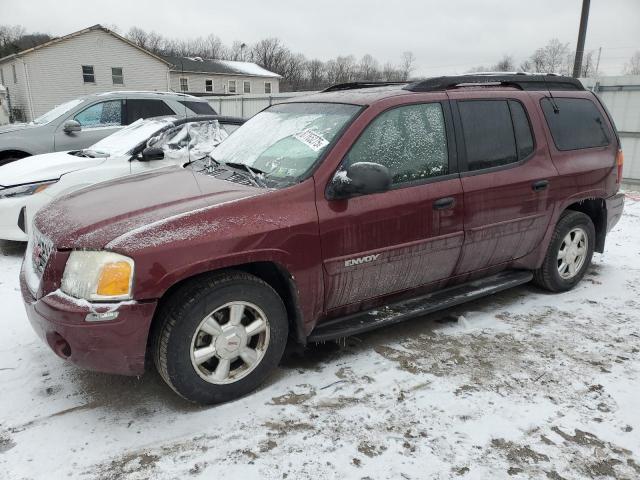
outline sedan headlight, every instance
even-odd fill
[[[62,281],[61,290],[70,296],[91,301],[111,301],[128,300],[132,298],[132,285],[134,270],[134,261],[130,258],[116,253],[103,251],[73,251],[67,261]]]
[[[0,190],[0,199],[18,197],[33,195],[33,194],[38,193],[44,190],[53,184],[57,182],[57,180],[54,181],[39,182],[12,187],[11,187]]]

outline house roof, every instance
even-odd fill
[[[65,40],[70,39],[89,32],[99,30],[103,31],[128,44],[146,54],[170,66],[170,63],[166,60],[137,45],[124,37],[109,29],[98,24],[92,26],[61,37],[56,37],[44,43],[28,49],[0,58],[0,63],[23,56],[34,51],[42,49],[61,42]]]
[[[205,59],[198,57],[187,57],[163,56],[166,62],[171,65],[171,70],[175,72],[196,73],[204,73],[228,75],[250,76],[263,77],[280,78],[281,76],[276,73],[267,70],[252,62],[245,62],[224,60],[212,59]]]

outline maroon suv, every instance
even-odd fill
[[[556,293],[574,287],[588,269],[594,251],[603,252],[606,235],[622,215],[620,143],[612,120],[597,97],[572,78],[534,75],[479,75],[436,78],[403,85],[344,84],[328,88],[325,92],[273,106],[256,115],[212,152],[211,157],[180,168],[170,168],[97,185],[56,201],[36,215],[21,275],[22,292],[31,324],[57,355],[88,369],[128,375],[142,375],[147,360],[152,360],[166,382],[180,395],[195,402],[210,403],[232,399],[255,389],[278,364],[288,339],[303,344],[342,337],[422,315],[531,281]]]

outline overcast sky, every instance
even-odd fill
[[[353,0],[293,1],[229,0],[225,1],[205,0],[0,0],[0,24],[22,24],[27,30],[63,35],[97,23],[107,26],[117,25],[123,35],[133,26],[156,31],[168,36],[183,38],[216,34],[228,45],[237,40],[250,44],[264,37],[279,37],[293,51],[324,60],[340,55],[353,54],[358,57],[369,52],[382,63],[388,60],[398,62],[402,51],[412,50],[416,57],[415,75],[433,75],[445,73],[461,73],[474,65],[495,63],[504,53],[513,55],[518,63],[554,36],[575,48],[582,0],[405,0],[401,1]],[[601,71],[611,74],[619,73],[633,52],[640,49],[640,0],[592,0],[586,44],[587,50],[602,47]]]

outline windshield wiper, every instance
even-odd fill
[[[267,174],[266,172],[254,167],[249,166],[245,164],[237,162],[224,162],[216,159],[209,155],[208,158],[218,166],[242,173],[247,173],[250,175],[251,179],[256,186],[265,188],[267,186],[263,179],[259,176]]]

